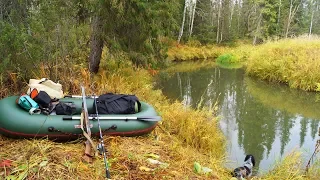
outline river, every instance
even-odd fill
[[[227,139],[227,156],[228,162],[225,166],[232,168],[241,165],[246,154],[253,154],[256,160],[256,164],[255,171],[262,173],[271,169],[274,165],[276,161],[281,159],[292,151],[297,150],[301,151],[304,162],[307,162],[314,151],[317,139],[319,139],[318,132],[320,116],[320,93],[306,92],[299,90],[289,88],[285,85],[268,83],[264,81],[248,77],[245,73],[243,69],[230,69],[218,67],[214,65],[208,65],[201,68],[195,68],[195,70],[186,70],[183,68],[173,68],[169,71],[160,72],[155,84],[157,89],[161,89],[164,95],[173,100],[177,99],[187,106],[194,108],[203,106],[212,107],[215,103],[218,107],[216,113],[220,119],[219,124],[222,131]],[[180,64],[180,67],[185,66]]]

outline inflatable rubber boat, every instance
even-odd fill
[[[0,100],[0,133],[6,136],[17,138],[39,138],[46,137],[50,139],[63,140],[69,140],[76,139],[82,135],[81,123],[82,99],[80,98],[61,98],[59,102],[71,102],[75,104],[76,108],[76,114],[71,116],[63,115],[58,115],[50,114],[52,115],[36,114],[30,115],[28,112],[21,108],[16,103],[17,96],[11,96]],[[147,103],[141,101],[141,111],[134,114],[100,114],[98,118],[100,119],[101,129],[104,135],[127,136],[136,136],[150,133],[161,119],[153,107]],[[86,98],[86,102],[88,110],[92,136],[99,136],[99,131],[97,117],[93,108],[94,100],[91,98]]]

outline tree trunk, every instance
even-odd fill
[[[95,73],[97,73],[99,69],[99,65],[100,63],[103,45],[102,32],[102,21],[100,16],[98,15],[94,17],[92,23],[92,28],[90,49],[89,64],[89,68],[90,72]]]
[[[279,36],[279,31],[278,33],[279,29],[280,23],[281,12],[282,0],[279,0],[278,14],[277,23],[276,31],[278,34]]]
[[[4,2],[0,1],[0,20],[3,21],[3,3]]]
[[[311,1],[312,12],[311,17],[309,29],[309,33],[308,35],[309,39],[311,36],[313,24],[314,12],[315,11],[314,7],[315,3],[314,5],[313,1]]]
[[[230,13],[229,28],[230,31],[232,27],[233,13],[234,15],[235,2],[231,1],[230,2],[230,10],[231,8]]]
[[[197,2],[197,0],[195,0],[194,5],[193,3],[192,14],[190,28],[189,37],[191,37],[193,30],[193,26],[195,14]]]
[[[253,45],[256,45],[257,43],[257,37],[260,31],[260,27],[262,19],[262,14],[261,11],[259,16],[257,25],[254,37],[253,41]]]
[[[294,7],[294,2],[296,1],[290,0],[290,6],[288,18],[287,23],[285,34],[285,38],[287,38],[289,33],[290,25],[294,16],[295,16],[295,14],[297,11],[301,3],[301,2]]]
[[[242,10],[240,5],[240,1],[238,1],[237,10],[238,10],[237,21],[237,31],[239,35],[241,35],[242,38],[242,34],[240,34],[241,30],[240,32],[240,22],[241,12]]]
[[[185,19],[186,12],[187,6],[187,2],[186,1],[188,0],[185,0],[185,4],[183,14],[183,18],[182,23],[179,34],[178,38],[178,42],[179,44],[182,37],[184,29]]]
[[[287,38],[288,34],[291,21],[291,17],[293,4],[292,1],[294,0],[290,0],[290,6],[288,18],[287,23],[285,34],[285,38]]]
[[[219,43],[219,39],[220,29],[220,23],[221,9],[221,0],[218,0],[218,10],[217,25],[217,30],[216,43]]]

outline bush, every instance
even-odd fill
[[[224,55],[220,55],[217,59],[217,62],[222,63],[233,63],[237,62],[237,59],[234,55],[230,54],[222,54]]]

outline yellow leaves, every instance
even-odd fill
[[[144,171],[149,172],[155,170],[150,168],[149,168],[145,166],[140,166],[139,169],[140,171]]]
[[[88,171],[90,168],[89,169],[87,162],[86,164],[81,161],[79,161],[78,165],[78,169],[79,171],[84,172]]]

